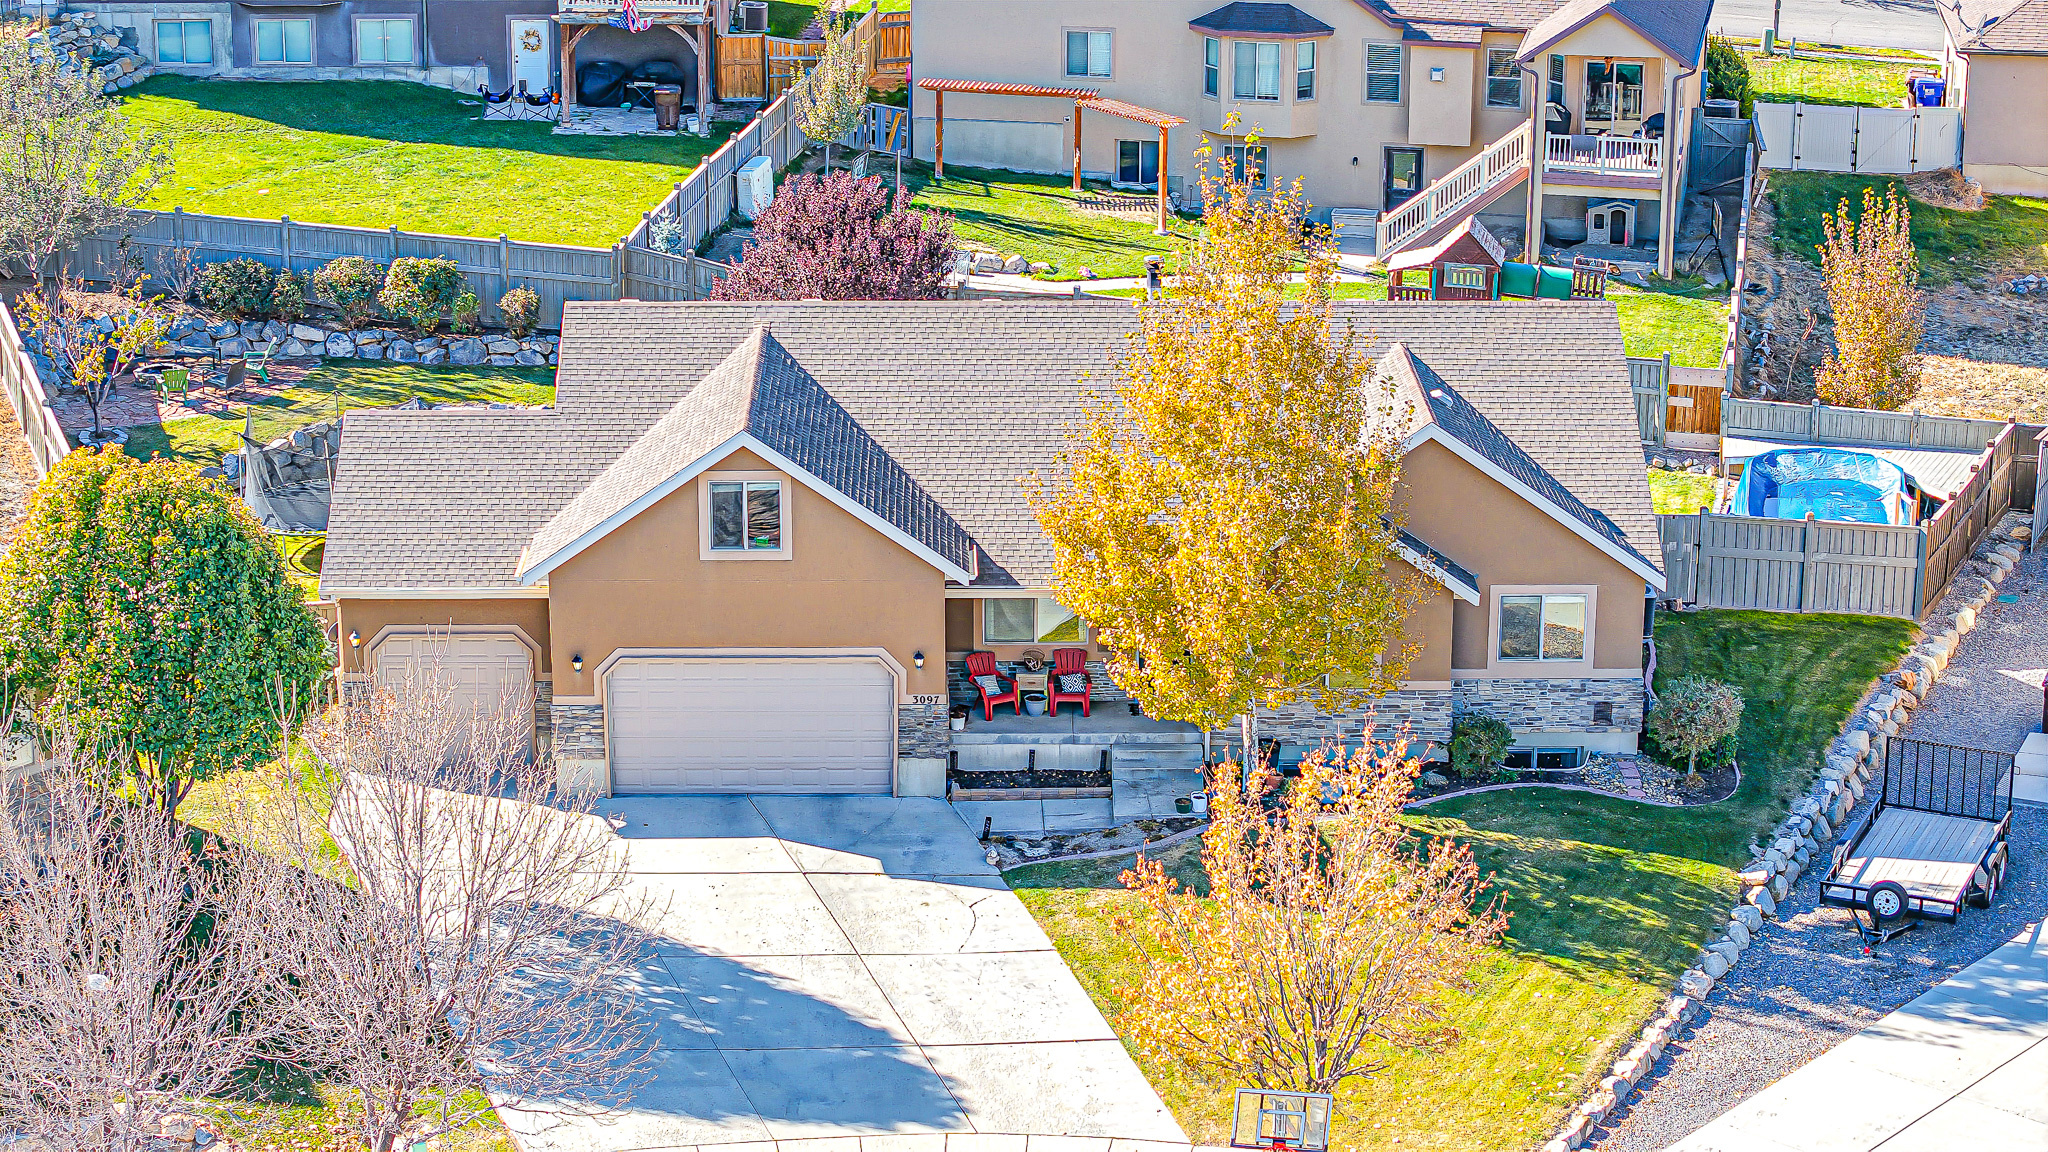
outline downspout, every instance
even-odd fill
[[[1681,84],[1699,71],[1698,63],[1684,71],[1673,75],[1668,82],[1666,106],[1667,112],[1664,170],[1662,174],[1662,200],[1660,204],[1660,228],[1658,262],[1659,278],[1672,279],[1676,242],[1675,231],[1680,215],[1676,201],[1681,189],[1674,188],[1674,179],[1679,167],[1679,150],[1674,147],[1679,137],[1678,94]],[[1689,150],[1689,119],[1687,119],[1686,143]]]
[[[1526,226],[1523,261],[1532,265],[1539,263],[1542,238],[1543,169],[1547,156],[1547,141],[1544,116],[1547,97],[1546,78],[1534,65],[1533,60],[1519,64],[1520,70],[1528,75],[1531,81],[1530,148],[1530,172],[1527,185]]]

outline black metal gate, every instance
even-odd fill
[[[1897,737],[1886,740],[1881,792],[1884,806],[1994,821],[2003,819],[2011,810],[2015,754]]]

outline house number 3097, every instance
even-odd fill
[[[941,694],[916,694],[911,696],[911,703],[916,706],[937,706],[945,703],[945,696]]]

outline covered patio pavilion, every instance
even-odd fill
[[[1083,111],[1093,111],[1152,126],[1158,129],[1157,216],[1155,234],[1168,235],[1168,194],[1167,190],[1168,136],[1170,129],[1188,123],[1183,117],[1101,96],[1098,90],[931,77],[919,79],[919,86],[935,93],[934,179],[944,179],[944,95],[947,91],[993,95],[1067,99],[1075,101],[1072,156],[1072,190],[1080,192],[1082,184],[1082,145]]]
[[[701,8],[670,4],[651,3],[637,6],[646,27],[636,30],[614,22],[621,10],[607,3],[578,0],[564,4],[554,18],[558,25],[564,112],[580,105],[576,50],[579,42],[595,30],[619,27],[636,40],[642,36],[666,37],[671,32],[680,38],[693,57],[694,92],[686,92],[686,98],[698,106],[698,136],[708,136],[713,26]]]

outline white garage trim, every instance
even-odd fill
[[[605,772],[609,794],[783,791],[887,794],[896,792],[900,668],[873,654],[847,655],[785,650],[773,653],[680,654],[673,652],[616,652],[602,665],[598,679],[604,712]],[[813,690],[812,698],[761,694],[761,690]],[[815,701],[811,710],[798,711],[804,698]],[[625,703],[618,695],[631,684]]]
[[[385,625],[363,647],[363,664],[373,672],[376,649],[389,638],[396,636],[457,636],[505,634],[517,639],[528,650],[533,662],[532,675],[541,680],[542,648],[518,625],[464,625],[460,626],[414,625]]]
[[[557,703],[584,704],[603,703],[605,699],[605,679],[610,669],[622,660],[642,658],[678,659],[864,659],[878,661],[891,672],[897,705],[913,704],[907,692],[907,674],[903,666],[887,649],[878,647],[856,647],[802,648],[705,647],[701,648],[621,648],[613,650],[595,669],[596,694],[589,697],[555,696]]]

